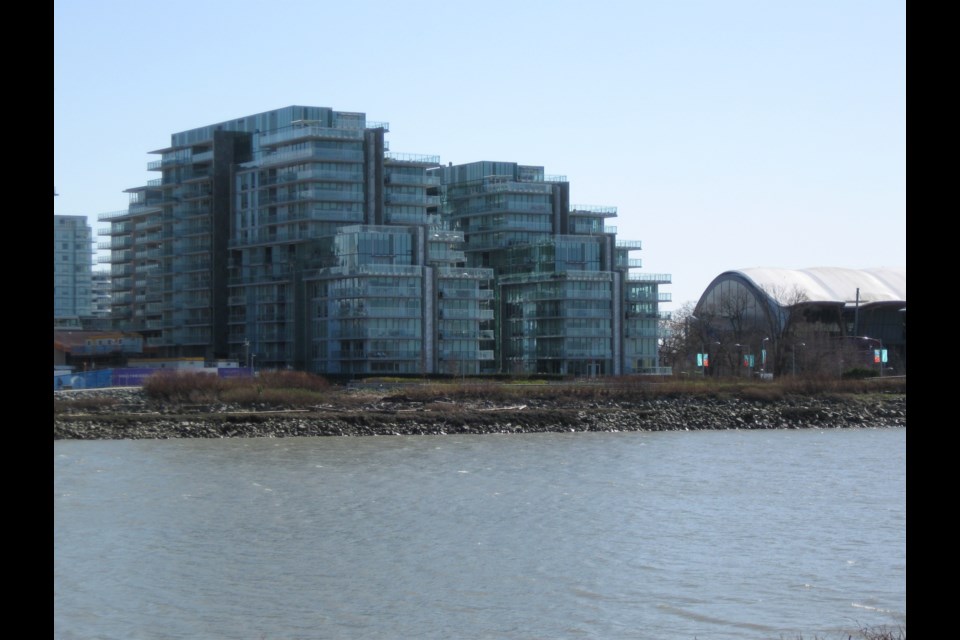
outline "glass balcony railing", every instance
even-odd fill
[[[439,186],[441,183],[441,177],[432,175],[411,175],[399,173],[387,173],[385,180],[385,184],[400,185],[423,186]]]
[[[637,282],[648,282],[662,284],[670,284],[672,281],[672,276],[669,274],[641,273],[629,273],[627,279],[628,281]]]
[[[364,178],[362,172],[348,171],[309,170],[307,171],[288,171],[280,174],[273,178],[262,179],[259,183],[260,187],[270,186],[294,182],[307,181],[352,182],[362,182]]]
[[[286,129],[260,134],[258,145],[262,148],[292,142],[296,140],[317,139],[348,140],[362,141],[364,137],[364,129],[337,128],[325,127],[317,125],[284,128]]]
[[[364,193],[357,191],[342,191],[326,189],[303,190],[293,194],[280,194],[273,196],[263,194],[259,197],[258,201],[260,205],[284,204],[308,201],[339,202],[364,202]]]
[[[101,222],[108,221],[129,216],[130,212],[125,209],[123,210],[110,212],[100,213],[97,216],[97,220]]]
[[[438,155],[431,155],[391,152],[387,152],[384,154],[385,160],[398,162],[424,164],[439,165],[439,161],[440,159]]]
[[[387,193],[385,196],[385,202],[389,204],[403,204],[425,206],[438,206],[440,203],[440,196],[429,196],[417,194]]]
[[[606,217],[617,217],[617,207],[613,206],[587,205],[580,204],[575,205],[570,205],[570,215],[583,214],[588,214],[593,216]]]
[[[363,162],[363,150],[325,149],[304,149],[291,151],[281,151],[265,154],[258,159],[242,164],[243,168],[254,168],[260,166],[264,167],[295,162],[303,160],[316,160],[320,161],[327,160],[334,161]]]

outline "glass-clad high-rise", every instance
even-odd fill
[[[570,207],[567,180],[544,175],[543,168],[494,161],[441,167],[438,157],[390,152],[385,137],[388,124],[367,121],[365,114],[318,107],[293,106],[177,133],[148,167],[161,177],[129,191],[131,202],[127,210],[99,216],[109,224],[114,321],[119,329],[142,332],[151,351],[167,357],[254,358],[258,367],[285,367],[342,375],[447,373],[453,375],[521,372],[581,375],[656,372],[656,319],[659,288],[669,277],[647,278],[641,306],[630,269],[639,265],[626,254],[640,245],[619,244],[604,219],[617,213],[610,207]]]
[[[93,257],[92,230],[85,216],[71,215],[54,215],[54,245],[53,249],[54,269],[54,323],[67,319],[76,320],[80,317],[92,315],[92,265]]]
[[[629,271],[640,262],[629,257],[628,252],[641,249],[638,242],[618,243],[615,228],[605,225],[605,219],[617,216],[615,207],[571,205],[566,177],[545,175],[543,167],[504,162],[477,162],[464,165],[441,167],[431,171],[442,177],[444,212],[452,227],[463,232],[467,266],[493,268],[495,277],[495,349],[497,371],[512,373],[545,373],[569,375],[616,375],[641,372],[658,372],[657,341],[659,285],[671,281],[667,275],[637,276]],[[637,287],[638,282],[645,283],[644,293]]]

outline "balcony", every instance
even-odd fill
[[[97,214],[97,219],[99,222],[115,220],[129,216],[130,214],[129,210],[124,210],[101,213]]]
[[[577,205],[570,205],[570,215],[587,215],[599,217],[617,217],[617,207],[613,206],[585,205],[579,204]]]
[[[346,191],[330,189],[312,189],[297,192],[293,194],[280,194],[272,196],[263,194],[259,197],[258,201],[261,206],[277,204],[280,205],[308,201],[343,202],[364,202],[364,194],[359,191]]]
[[[440,197],[417,194],[387,193],[385,196],[385,202],[388,204],[395,204],[416,205],[428,207],[431,206],[438,206],[440,203]]]
[[[311,125],[286,128],[280,131],[260,134],[259,147],[264,148],[300,140],[313,139],[346,140],[362,141],[364,137],[364,129],[322,127],[318,125]]]
[[[415,213],[404,212],[400,213],[394,211],[388,206],[386,210],[386,219],[388,223],[400,225],[424,225],[435,226],[439,224],[439,217],[434,215],[428,215],[426,211]]]
[[[466,261],[465,253],[462,251],[446,250],[429,250],[429,262],[439,262],[460,263]]]
[[[186,200],[210,197],[212,196],[212,187],[208,184],[199,183],[187,185],[180,191],[179,198]],[[177,197],[176,193],[174,195],[175,200]]]
[[[211,175],[209,169],[196,169],[198,170],[183,171],[181,178],[182,182],[186,183],[209,179]]]
[[[131,233],[133,229],[133,224],[128,221],[123,222],[112,222],[109,226],[98,229],[97,234],[99,236],[110,236],[123,235]]]
[[[317,181],[336,182],[363,182],[363,172],[355,171],[307,170],[309,171],[289,171],[281,174],[273,178],[264,179],[260,181],[259,186],[262,187],[286,184],[297,182]]]
[[[196,221],[189,223],[182,223],[174,225],[173,233],[165,234],[164,238],[174,238],[192,235],[205,234],[209,233],[211,226],[209,221]]]
[[[411,175],[399,173],[388,173],[385,177],[385,183],[395,185],[428,186],[438,186],[442,183],[440,176],[421,174],[423,175]]]
[[[439,155],[430,155],[390,152],[386,152],[384,155],[385,160],[400,163],[409,163],[435,165],[439,165]]]
[[[97,243],[97,250],[115,250],[129,248],[133,246],[133,241],[131,236],[118,236],[107,242],[101,242]]]
[[[160,232],[149,233],[143,234],[137,237],[137,244],[151,243],[155,244],[161,242],[163,239],[163,234]]]
[[[495,312],[491,309],[452,309],[446,308],[438,311],[438,317],[441,319],[456,319],[479,320],[492,320]]]
[[[326,149],[305,149],[293,151],[281,151],[264,154],[260,159],[241,164],[245,168],[267,167],[275,165],[291,163],[304,160],[355,162],[363,162],[364,154],[362,150]]]
[[[672,283],[672,278],[671,274],[639,273],[629,273],[626,279],[631,282],[647,282],[661,284],[668,284]]]

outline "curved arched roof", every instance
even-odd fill
[[[806,295],[806,303],[842,303],[853,304],[856,298],[856,290],[860,288],[860,304],[864,305],[888,302],[906,303],[906,267],[886,267],[859,269],[828,267],[793,269],[757,267],[726,272],[719,277],[739,275],[769,294],[778,292],[786,296],[788,300],[775,300],[782,304],[791,304],[791,293],[798,289]]]

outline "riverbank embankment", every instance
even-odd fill
[[[519,398],[510,404],[479,400],[456,401],[440,398],[425,401],[397,393],[384,392],[355,397],[351,403],[334,402],[302,409],[276,410],[265,407],[242,408],[228,405],[164,406],[150,401],[139,388],[55,392],[54,439],[140,439],[261,437],[415,435],[612,431],[719,430],[723,429],[880,428],[906,427],[906,394],[880,394],[837,396],[789,396],[772,400],[735,397],[683,396],[657,397],[632,401],[581,402]]]

